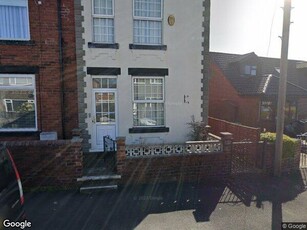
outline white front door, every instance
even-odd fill
[[[92,120],[93,124],[92,129],[93,130],[92,137],[92,151],[104,151],[103,144],[103,137],[109,135],[114,141],[116,137],[117,124],[116,107],[116,90],[112,89],[93,89],[93,113]]]

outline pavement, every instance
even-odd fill
[[[136,229],[140,230],[173,229],[214,229],[241,230],[257,229],[261,230],[270,229],[281,229],[281,222],[307,222],[307,168],[295,174],[287,175],[280,178],[273,178],[250,174],[236,175],[225,182],[207,183],[159,183],[147,185],[132,185],[121,188],[117,191],[112,191],[89,194],[81,194],[77,191],[63,191],[33,192],[25,194],[27,219],[32,225],[31,229],[72,229],[76,230],[87,229]]]

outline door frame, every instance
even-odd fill
[[[118,111],[117,88],[92,88],[92,105],[91,112],[92,110],[91,121],[91,147],[90,152],[101,152],[103,149],[92,148],[94,147],[94,143],[93,142],[96,138],[97,133],[96,132],[96,128],[94,128],[96,125],[96,118],[95,97],[95,93],[114,93],[115,95],[115,138],[118,136]],[[97,146],[96,143],[95,146]]]

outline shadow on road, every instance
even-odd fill
[[[246,174],[244,175],[238,175],[234,178],[232,178],[228,181],[227,186],[246,206],[250,206],[252,202],[256,202],[256,208],[262,208],[264,201],[268,201],[272,203],[272,230],[281,229],[282,215],[282,204],[295,199],[300,193],[304,192],[307,188],[307,169],[302,169],[294,173],[288,175],[284,175],[280,178],[268,177],[263,176]]]
[[[118,191],[106,192],[95,194],[81,194],[77,192],[51,192],[31,193],[26,196],[27,201],[26,208],[28,218],[32,223],[33,229],[133,229],[137,226],[150,214],[173,212],[180,210],[193,210],[193,214],[196,222],[210,221],[210,217],[219,203],[242,204],[249,206],[254,202],[259,209],[264,201],[269,201],[273,203],[272,218],[272,229],[280,229],[280,224],[282,220],[282,203],[295,199],[296,196],[306,190],[306,170],[304,169],[299,173],[288,175],[278,179],[254,175],[238,175],[234,178],[230,178],[226,183],[205,184],[187,183],[159,183],[147,185],[128,186],[122,188]]]

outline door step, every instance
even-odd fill
[[[98,186],[85,186],[80,188],[80,192],[95,192],[99,191],[112,190],[117,190],[118,186],[117,183],[116,185],[112,185]]]
[[[108,180],[112,180],[121,179],[121,175],[115,174],[111,174],[113,175],[108,175],[92,176],[84,176],[80,178],[77,178],[77,181],[80,182],[91,181]]]
[[[116,174],[112,174],[110,175],[90,176],[84,176],[80,178],[77,179],[77,181],[80,185],[80,192],[95,192],[107,190],[114,190],[118,189],[118,185],[117,184],[120,179],[121,179],[121,175]]]

